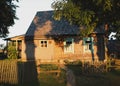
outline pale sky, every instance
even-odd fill
[[[34,17],[37,11],[43,11],[52,10],[51,5],[54,0],[19,0],[19,3],[16,4],[20,7],[18,9],[17,7],[16,14],[19,19],[20,20],[15,20],[15,22],[14,26],[10,27],[9,32],[10,32],[8,37],[12,37],[18,35],[25,34]],[[0,44],[4,42],[0,40]]]
[[[19,3],[17,3],[19,7],[18,9],[17,7],[16,14],[19,19],[20,20],[15,20],[15,22],[14,26],[10,27],[9,32],[10,32],[8,36],[9,37],[11,37],[19,35],[25,34],[34,17],[37,11],[43,11],[52,10],[51,5],[55,0],[20,0]],[[0,40],[0,44],[2,44],[6,42],[2,41],[1,37]]]

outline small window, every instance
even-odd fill
[[[72,38],[66,38],[64,41],[64,52],[67,53],[71,52],[74,53],[74,39]]]
[[[91,50],[91,44],[86,44],[84,47],[85,51],[87,51]]]
[[[84,51],[91,51],[93,47],[93,38],[91,37],[92,38],[89,37],[87,38],[83,38]]]
[[[47,47],[47,41],[45,40],[40,42],[42,48],[43,47]]]

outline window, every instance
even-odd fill
[[[93,38],[91,37],[87,37],[89,38],[83,38],[84,51],[89,51],[93,50]]]
[[[43,47],[47,47],[47,41],[45,40],[44,40],[40,41],[40,43],[41,45],[39,46]]]
[[[74,53],[74,39],[72,38],[66,38],[64,41],[64,52],[67,53],[71,52]]]

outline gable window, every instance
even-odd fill
[[[84,51],[89,51],[93,50],[93,38],[91,37],[87,37],[89,38],[83,38]]]
[[[43,47],[47,47],[48,45],[46,40],[42,40],[41,42],[40,40],[40,46]]]
[[[74,39],[72,38],[66,38],[64,41],[64,52],[66,53],[70,53],[68,52],[74,53]]]

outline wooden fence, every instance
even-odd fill
[[[0,85],[3,84],[15,85],[17,84],[22,85],[26,83],[34,82],[38,81],[37,76],[38,78],[38,73],[56,73],[59,77],[60,69],[59,61],[55,62],[40,62],[40,61],[39,59],[40,64],[36,66],[37,62],[35,61],[26,61],[24,62],[23,60],[23,62],[15,60],[6,60],[2,61],[1,59],[0,64]],[[48,70],[44,70],[43,66],[48,66],[45,69],[48,68],[46,69]],[[51,69],[51,65],[53,68],[54,69]],[[53,65],[57,65],[55,66],[53,67]]]
[[[120,70],[120,59],[110,59],[112,60],[108,60],[107,69],[107,71],[111,71],[112,69],[119,70]]]
[[[23,62],[15,60],[3,60],[5,61],[0,61],[0,85],[6,83],[11,85],[12,84],[17,84],[30,83],[30,82],[32,83],[33,81],[37,81],[38,73],[56,73],[59,77],[60,71],[61,64],[59,60],[51,62],[43,62],[40,60],[39,60],[36,62],[37,61],[31,61]],[[108,68],[105,67],[107,67],[106,64],[107,63],[97,62],[99,63],[94,63],[82,62],[82,68],[83,68],[82,72],[85,73],[104,72],[107,70],[105,69],[114,68],[112,67],[120,68],[120,60],[116,60],[115,63],[115,65],[108,66]],[[38,62],[39,63],[38,65],[37,63]],[[36,67],[36,63],[37,64],[37,65]]]
[[[58,77],[60,74],[60,70],[61,72],[60,68],[60,64],[61,64],[59,60],[54,60],[46,62],[48,61],[44,61],[38,60],[38,62],[37,69],[38,73],[56,73]]]
[[[17,68],[18,68],[16,64],[17,64],[17,61],[16,60],[12,61],[6,61],[8,60],[4,61],[0,61],[0,84],[5,83],[13,84],[17,84],[18,82],[18,73],[17,75],[18,71]]]
[[[83,62],[82,65],[82,72],[86,74],[93,73],[101,73],[106,72],[107,68],[106,70],[106,62]]]

